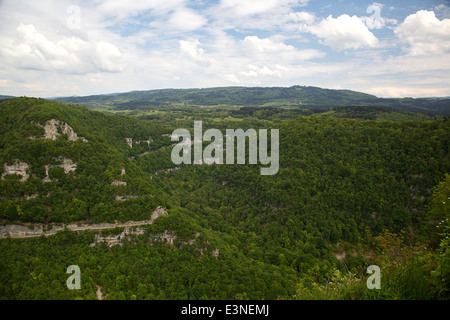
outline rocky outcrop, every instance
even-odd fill
[[[129,227],[125,227],[123,231],[120,234],[114,235],[103,236],[99,234],[95,234],[94,242],[90,244],[91,247],[94,246],[99,243],[105,243],[110,247],[115,246],[113,245],[118,245],[122,246],[123,244],[123,240],[129,240],[131,239],[131,235],[140,235],[145,233],[146,229],[142,227],[133,228]]]
[[[115,200],[118,201],[124,201],[140,198],[140,196],[134,195],[129,195],[125,196],[115,195]]]
[[[127,143],[131,149],[133,146],[133,142],[132,138],[125,138]]]
[[[36,138],[45,139],[56,140],[57,137],[61,135],[67,135],[69,141],[75,141],[80,140],[84,142],[88,142],[88,140],[83,137],[78,137],[77,133],[73,129],[71,126],[66,123],[56,119],[53,119],[46,121],[45,125],[41,125],[40,123],[34,122],[37,126],[43,127],[44,131],[44,135],[38,137],[34,136],[28,137],[31,139],[38,139]]]
[[[152,224],[154,220],[155,220],[161,216],[166,215],[168,215],[167,210],[159,206],[152,212],[150,220]]]
[[[152,224],[154,220],[163,215],[167,215],[167,212],[164,208],[158,207],[151,213],[151,220],[132,221],[124,222],[89,224],[84,223],[56,224],[45,225],[43,224],[30,224],[29,226],[9,224],[7,225],[0,225],[0,238],[10,237],[15,238],[19,238],[38,237],[42,235],[48,236],[54,234],[67,228],[69,230],[74,231],[97,230],[112,229],[120,227],[125,227],[124,235],[137,234],[142,234],[145,230],[145,228],[140,226]],[[134,229],[131,227],[139,227]]]
[[[177,237],[175,233],[174,232],[170,232],[167,230],[165,230],[164,233],[152,235],[149,239],[149,240],[151,243],[156,240],[157,241],[162,241],[169,244],[173,246],[174,242],[174,241]]]
[[[125,138],[126,142],[130,148],[133,148],[133,144],[140,144],[141,142],[146,143],[147,143],[149,148],[150,148],[150,143],[154,141],[152,139],[150,136],[148,140],[142,140],[144,141],[136,140],[134,142],[132,138]]]
[[[21,180],[19,181],[24,181],[28,179],[29,175],[26,171],[30,169],[30,166],[26,163],[22,162],[18,160],[15,160],[14,164],[8,165],[6,162],[4,165],[4,171],[1,177],[3,180],[6,175],[18,175],[22,176]]]
[[[153,175],[150,175],[150,179],[152,179],[154,175],[157,175],[161,173],[166,173],[179,170],[181,168],[179,167],[176,167],[172,168],[164,169],[156,171]]]
[[[49,177],[49,170],[55,167],[60,167],[64,169],[65,174],[67,174],[72,171],[74,173],[77,167],[77,163],[74,163],[71,159],[63,158],[59,158],[55,160],[57,160],[61,161],[61,164],[57,165],[44,165],[46,176],[43,180],[43,182],[51,182],[51,180]]]
[[[220,254],[220,253],[219,249],[216,249],[212,251],[212,254],[217,260],[218,258]]]
[[[122,181],[118,180],[115,180],[111,182],[111,185],[118,186],[127,186],[127,182]]]

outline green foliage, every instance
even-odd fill
[[[19,176],[7,175],[0,182],[0,218],[5,223],[30,222],[41,223],[86,221],[90,223],[147,220],[158,205],[168,210],[168,216],[161,216],[142,234],[123,239],[122,245],[92,244],[98,236],[117,236],[125,229],[119,228],[97,232],[60,232],[53,236],[27,239],[0,239],[0,299],[96,299],[97,285],[108,299],[447,299],[449,290],[448,207],[443,204],[449,196],[449,140],[450,124],[446,118],[427,121],[417,115],[393,112],[389,109],[357,108],[334,108],[327,111],[272,108],[251,108],[247,106],[272,99],[292,99],[301,93],[312,99],[325,94],[345,103],[350,99],[373,99],[349,92],[330,92],[311,88],[293,87],[290,91],[254,89],[250,100],[247,90],[232,87],[217,98],[218,91],[179,91],[175,96],[172,91],[154,93],[155,106],[133,114],[141,118],[95,112],[78,106],[27,98],[10,99],[0,103],[0,171],[17,159],[29,165],[27,181],[21,181]],[[168,136],[174,128],[183,127],[192,130],[193,120],[203,120],[203,129],[252,128],[275,128],[280,130],[280,169],[275,176],[260,176],[260,165],[180,165],[176,169],[170,158],[172,142]],[[44,124],[49,119],[57,119],[71,126],[76,133],[89,141],[69,141],[64,135],[52,140],[27,137],[43,135],[43,130],[34,123]],[[162,112],[159,100],[193,102],[230,103],[236,94],[247,107],[164,107]],[[65,288],[66,268],[74,263],[82,269],[82,291],[72,291]],[[366,288],[366,269],[369,264],[378,264],[382,271],[382,290],[372,291]],[[108,97],[91,97],[107,103],[128,103],[122,95]],[[60,166],[63,158],[72,160],[77,165],[74,171],[65,172]],[[173,243],[158,240],[164,234],[175,235]],[[336,258],[337,252],[347,254],[341,261]],[[394,115],[396,121],[379,120]],[[134,142],[130,148],[125,138],[132,138]],[[134,93],[137,101],[142,93]]]

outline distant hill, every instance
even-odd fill
[[[211,106],[220,105],[297,108],[302,109],[343,107],[352,106],[385,107],[401,111],[430,113],[450,115],[450,100],[444,99],[422,98],[418,99],[406,98],[399,99],[389,98],[379,98],[373,95],[349,90],[338,90],[307,86],[293,86],[291,87],[230,87],[195,89],[167,89],[143,91],[137,91],[108,95],[97,95],[81,97],[70,97],[56,98],[57,101],[78,104],[96,109],[125,110],[144,109],[159,106],[181,105],[190,106]]]
[[[8,99],[14,98],[14,96],[4,95],[0,95],[0,102]]]

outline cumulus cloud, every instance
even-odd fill
[[[68,37],[64,37],[57,41],[50,40],[36,29],[34,25],[21,23],[17,28],[17,35],[15,39],[4,46],[0,52],[2,57],[10,62],[17,67],[26,69],[58,71],[66,73],[73,73],[80,74],[92,72],[117,72],[122,71],[122,67],[119,61],[121,54],[118,48],[111,44],[103,41],[90,42],[74,36]]]
[[[260,14],[277,8],[296,5],[299,6],[306,5],[310,0],[244,0],[246,1],[238,0],[221,0],[221,7],[226,9],[231,8],[235,14],[242,15],[249,15]]]
[[[376,47],[378,44],[378,40],[362,21],[361,19],[356,16],[351,16],[344,14],[334,19],[331,15],[321,21],[321,22],[310,27],[309,31],[320,38],[322,43],[329,46],[334,50],[339,51],[350,49],[357,49],[367,47]]]
[[[413,56],[430,54],[441,54],[450,52],[450,19],[439,20],[432,11],[421,10],[414,14],[409,15],[394,31],[401,41],[405,45],[404,49],[408,54]]]
[[[315,15],[311,13],[305,11],[301,11],[299,12],[292,12],[288,14],[288,18],[293,21],[295,22],[299,22],[307,24],[312,24],[316,19]]]
[[[241,42],[246,52],[257,59],[261,59],[268,58],[271,60],[275,61],[279,60],[284,61],[293,61],[306,60],[316,58],[320,58],[324,56],[323,52],[314,49],[300,50],[291,45],[287,45],[282,42],[278,42],[274,41],[269,38],[260,38],[256,36],[248,36]]]
[[[247,65],[248,70],[246,71],[242,71],[238,73],[240,74],[247,77],[269,76],[273,76],[280,77],[282,76],[282,72],[289,71],[289,68],[276,64],[274,68],[271,68],[265,65],[261,67],[256,66],[251,64]]]
[[[197,13],[193,10],[185,8],[183,8],[175,11],[172,15],[169,20],[169,26],[165,27],[171,27],[177,29],[177,30],[190,31],[198,29],[207,23],[207,20],[201,15]]]
[[[200,42],[197,40],[181,40],[177,43],[179,43],[180,49],[183,55],[189,58],[190,61],[194,62],[198,65],[205,67],[211,64],[209,60],[206,56]]]

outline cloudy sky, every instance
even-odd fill
[[[383,97],[427,97],[450,96],[450,2],[446,0],[435,1],[413,0],[372,2],[368,1],[266,0],[94,0],[50,1],[0,0],[0,94],[20,96],[48,97],[99,94],[165,88],[198,88],[224,86],[284,86],[301,85],[361,91]]]

